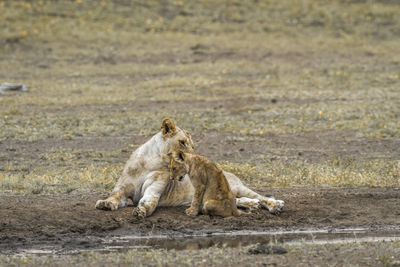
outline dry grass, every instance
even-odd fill
[[[300,161],[296,161],[286,164],[279,162],[272,163],[268,162],[263,165],[253,165],[247,164],[241,165],[228,162],[223,162],[220,166],[227,171],[233,172],[243,179],[246,183],[256,187],[261,186],[268,187],[305,186],[303,187],[312,186],[399,186],[400,166],[399,162],[381,160],[371,161],[357,161],[353,159],[336,160],[320,163],[307,163]]]
[[[110,192],[122,172],[123,162],[115,163],[115,157],[122,151],[108,152],[93,152],[76,150],[70,151],[61,150],[41,155],[46,164],[38,165],[35,169],[31,169],[25,164],[12,163],[5,166],[0,174],[0,188],[4,193],[23,194],[27,193],[38,194],[101,192]],[[290,162],[274,161],[263,161],[255,163],[237,163],[225,161],[220,162],[219,166],[225,170],[234,173],[248,185],[255,188],[260,187],[288,187],[331,186],[399,186],[400,166],[399,161],[375,160],[357,160],[348,158],[317,162],[307,162],[296,160]]]
[[[11,165],[6,169],[4,173],[0,174],[0,187],[3,192],[16,193],[46,194],[78,192],[83,193],[93,191],[111,191],[115,184],[122,168],[122,165],[108,165],[102,168],[98,165],[92,165],[82,168],[76,168],[64,170],[56,169],[34,170],[26,174],[18,169],[13,169]]]
[[[0,142],[15,141],[28,142],[50,139],[72,139],[78,137],[149,135],[157,132],[161,118],[172,117],[184,128],[205,135],[212,132],[230,134],[243,141],[265,138],[269,135],[294,134],[315,131],[355,132],[358,138],[399,140],[400,134],[400,80],[399,76],[400,54],[400,6],[390,1],[253,1],[94,1],[0,1],[0,58],[0,81],[24,83],[31,89],[28,93],[8,92],[0,98]],[[391,155],[391,161],[350,161],[341,158],[338,162],[234,162],[230,163],[251,186],[363,185],[380,186],[399,186],[399,155]],[[57,157],[47,159],[48,166],[24,159],[9,159],[0,143],[1,191],[38,193],[69,192],[75,190],[108,190],[120,172],[122,164],[90,162],[90,155],[85,160],[73,157],[69,161],[69,173],[59,158],[71,152],[56,152]],[[111,175],[104,168],[113,170]]]

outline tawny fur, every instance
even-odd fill
[[[242,213],[237,209],[235,197],[232,192],[226,178],[221,169],[220,169],[213,163],[203,156],[180,151],[178,152],[173,152],[170,157],[170,163],[169,167],[170,171],[170,176],[172,180],[182,180],[185,175],[188,174],[195,191],[190,207],[186,211],[186,215],[195,216],[200,212],[204,214],[216,215],[224,217],[234,216],[238,216]]]
[[[168,152],[182,150],[185,152],[193,152],[193,144],[190,133],[176,126],[172,120],[168,119],[163,119],[161,126],[161,131],[155,135],[148,141],[135,150],[130,157],[125,166],[122,174],[115,186],[110,196],[104,200],[98,200],[96,204],[96,209],[115,210],[127,206],[129,198],[136,206],[132,214],[141,217],[150,216],[158,206],[176,206],[189,205],[194,193],[194,189],[187,174],[182,181],[173,181],[169,179],[169,172],[168,167],[169,161]],[[250,209],[256,209],[262,207],[266,208],[272,213],[276,213],[280,211],[283,206],[283,201],[277,200],[262,196],[244,186],[238,177],[231,173],[224,172],[233,193],[236,197],[237,205],[243,207]]]

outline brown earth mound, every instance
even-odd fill
[[[64,243],[71,239],[78,240],[91,236],[117,235],[121,233],[140,234],[159,233],[171,235],[178,234],[206,233],[220,231],[243,230],[255,230],[281,228],[306,227],[340,227],[359,226],[368,227],[373,231],[384,225],[400,225],[400,188],[315,188],[311,189],[295,188],[270,189],[264,188],[257,190],[263,193],[273,193],[276,197],[285,201],[286,205],[283,213],[277,216],[270,214],[265,210],[261,210],[252,214],[234,218],[224,218],[201,215],[194,218],[185,215],[184,207],[158,208],[153,215],[143,220],[131,216],[132,206],[115,211],[101,211],[94,208],[95,201],[107,196],[103,194],[45,196],[41,195],[14,196],[0,195],[0,245],[2,249],[10,250],[14,247],[28,246],[34,242]]]

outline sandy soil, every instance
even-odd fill
[[[156,233],[172,235],[177,234],[184,234],[207,233],[219,231],[246,230],[256,230],[280,228],[319,227],[338,227],[361,226],[369,228],[373,231],[387,225],[400,225],[400,188],[316,188],[312,189],[296,188],[288,188],[276,189],[262,188],[257,190],[264,194],[273,193],[277,198],[285,200],[286,204],[284,212],[277,216],[270,214],[265,210],[261,210],[252,214],[236,218],[221,218],[202,215],[192,218],[185,215],[183,207],[165,208],[158,208],[153,215],[143,220],[131,216],[132,206],[115,211],[101,211],[94,208],[95,200],[106,197],[105,194],[44,196],[42,195],[12,196],[4,195],[0,196],[0,246],[0,250],[11,251],[15,248],[29,247],[36,243],[56,244],[66,246],[78,247],[89,236],[117,235],[123,233],[143,235]]]

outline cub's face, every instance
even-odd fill
[[[170,173],[170,178],[171,180],[175,180],[182,181],[187,172],[184,161],[183,152],[179,151],[181,152],[177,152],[169,153],[170,159],[169,167]]]

